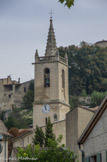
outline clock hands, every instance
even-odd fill
[[[43,114],[44,113],[48,113],[50,110],[50,106],[46,104],[45,103],[42,109]]]

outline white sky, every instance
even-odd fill
[[[22,82],[27,81],[34,78],[34,68],[31,64],[34,60],[35,49],[38,49],[39,55],[44,56],[49,26],[49,21],[50,17],[49,13],[52,9],[54,13],[53,16],[53,22],[55,33],[56,38],[57,46],[66,46],[74,44],[79,45],[81,41],[85,41],[89,43],[94,43],[103,39],[107,40],[107,0],[75,0],[75,5],[70,9],[62,5],[56,0],[0,0],[0,78],[5,78],[12,73],[12,79],[16,80],[20,77]]]

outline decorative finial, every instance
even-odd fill
[[[35,56],[38,57],[38,50],[36,48]]]
[[[50,18],[52,19],[52,15],[54,14],[52,10],[51,10],[49,14],[50,14]]]

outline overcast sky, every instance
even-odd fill
[[[38,49],[39,55],[42,56],[44,55],[46,46],[49,24],[50,15],[49,14],[50,10],[53,10],[54,14],[53,15],[53,23],[56,37],[57,47],[62,46],[66,46],[74,44],[75,45],[79,45],[81,41],[85,41],[89,43],[94,43],[101,40],[107,40],[107,0],[75,0],[75,5],[70,9],[69,9],[58,2],[58,0],[0,0],[0,78],[5,78],[11,74],[12,80],[16,80],[20,77],[22,82],[24,82],[34,78],[34,68],[31,64],[34,60],[35,49]]]

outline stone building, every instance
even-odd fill
[[[20,83],[20,79],[17,80],[19,81],[16,81],[12,80],[10,76],[6,77],[8,78],[0,79],[0,110],[11,110],[13,106],[20,107],[22,104],[22,99],[28,89],[29,85],[31,81],[26,82],[22,83]]]
[[[99,41],[94,44],[104,48],[107,47],[107,40],[101,40],[103,41]]]
[[[18,147],[20,147],[25,148],[27,145],[32,144],[33,138],[33,129],[26,129],[24,130],[23,128],[23,132],[18,136],[14,138],[13,137],[12,144],[13,142],[13,147],[11,155],[11,158],[10,162],[16,162],[17,160],[17,156],[16,155]],[[11,159],[13,158],[14,156],[14,159]]]
[[[86,156],[84,158],[84,162],[107,162],[107,96],[105,99],[99,107],[99,108],[89,123],[86,128],[83,132],[81,136],[78,141],[78,144],[84,154],[82,155]]]
[[[11,136],[8,132],[7,134],[7,129],[2,121],[0,119],[0,136],[4,137],[3,138],[0,142],[2,146],[2,152],[0,154],[0,162],[8,162],[8,141],[11,137],[12,139],[12,134]]]
[[[79,107],[76,108],[70,111],[66,114],[66,147],[73,151],[78,157],[79,162],[81,162],[81,153],[77,144],[77,141],[80,136],[84,130],[94,114],[93,108],[92,110],[91,110],[87,108]]]
[[[53,131],[57,138],[60,134],[61,135],[63,136],[62,143],[67,147],[74,151],[78,156],[81,162],[81,155],[78,148],[77,141],[82,132],[85,128],[92,117],[94,113],[90,110],[82,108],[79,107],[71,111],[70,112],[68,86],[69,88],[68,79],[68,59],[66,53],[64,59],[60,56],[57,48],[56,43],[55,35],[53,27],[53,21],[51,17],[50,20],[50,25],[48,35],[47,44],[45,54],[45,56],[39,57],[39,55],[37,49],[35,55],[34,72],[35,76],[34,83],[35,87],[34,88],[35,95],[34,99],[33,112],[33,128],[32,132],[29,132],[29,131],[13,140],[13,150],[17,149],[17,147],[21,145],[22,138],[24,142],[24,147],[28,144],[27,140],[29,135],[30,140],[33,136],[34,130],[36,126],[37,125],[43,129],[44,132],[45,128],[47,122],[49,116],[53,125]]]
[[[34,69],[35,77],[35,94],[33,110],[33,127],[34,129],[37,124],[40,127],[42,127],[46,125],[49,116],[50,118],[52,123],[59,123],[63,120],[65,120],[65,115],[70,109],[69,105],[68,88],[68,59],[66,53],[64,58],[60,56],[56,45],[56,41],[54,32],[52,18],[50,18],[50,26],[48,34],[47,44],[45,54],[45,56],[41,57],[39,57],[38,53],[36,50],[35,59],[35,64],[34,62],[35,70]]]

